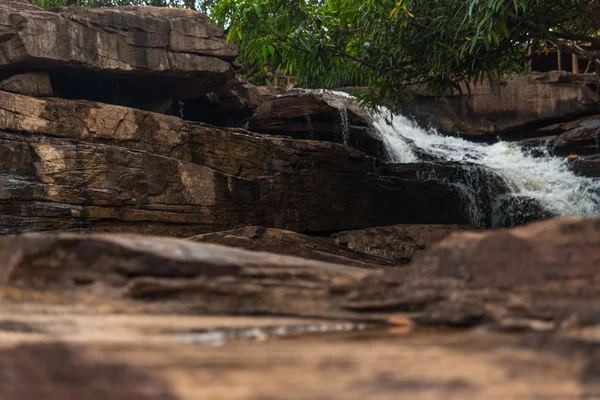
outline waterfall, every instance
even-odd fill
[[[460,138],[442,135],[433,130],[425,130],[404,116],[392,115],[389,111],[383,110],[375,118],[374,124],[386,146],[389,160],[396,163],[413,163],[421,160],[423,154],[436,160],[480,165],[494,172],[503,179],[510,188],[512,196],[523,199],[533,199],[552,214],[560,216],[580,216],[600,214],[600,180],[576,175],[569,167],[567,160],[552,156],[547,149],[541,149],[541,154],[534,156],[523,150],[517,144],[502,142],[491,144],[474,143]],[[466,197],[472,196],[469,192],[469,188],[462,188]]]
[[[484,221],[490,215],[493,226],[511,225],[521,212],[542,216],[583,216],[600,214],[600,180],[576,175],[570,168],[567,160],[551,155],[547,147],[538,148],[534,154],[524,150],[517,144],[500,141],[494,144],[475,143],[457,137],[441,135],[434,130],[423,128],[405,116],[392,114],[388,109],[381,108],[378,113],[372,113],[373,125],[385,147],[387,160],[393,163],[417,163],[430,160],[455,163],[463,166],[461,179],[444,181],[447,185],[455,188],[465,203],[465,215],[472,224],[478,226],[488,225]],[[493,181],[484,177],[485,171],[500,177],[511,192],[498,197],[488,185]],[[346,108],[341,101],[338,106],[344,143],[348,144],[347,130],[348,117]],[[342,100],[348,101],[351,96],[347,93],[334,91],[294,89],[298,91],[337,96]],[[421,179],[445,180],[425,168]],[[490,201],[494,204],[483,204]]]
[[[309,133],[309,137],[312,139],[315,139],[315,133],[314,128],[310,115],[306,115],[305,118],[307,129]]]

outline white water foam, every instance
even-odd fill
[[[436,131],[423,129],[406,117],[399,115],[392,115],[385,109],[375,117],[374,124],[387,148],[389,158],[392,162],[401,163],[419,162],[419,152],[446,161],[471,163],[484,166],[494,171],[506,181],[514,195],[533,198],[545,208],[558,215],[584,216],[600,214],[600,179],[577,176],[569,167],[568,162],[561,158],[551,156],[547,151],[541,156],[535,157],[523,151],[518,145],[505,142],[499,142],[491,145],[471,142],[455,137],[440,135]]]

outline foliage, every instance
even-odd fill
[[[124,6],[138,6],[140,5],[166,7],[182,7],[194,9],[201,11],[205,13],[209,13],[216,0],[32,0],[32,4],[45,8],[52,8],[64,6],[70,6],[101,7]]]
[[[237,42],[242,52],[243,62],[284,69],[287,73],[295,75],[302,86],[331,88],[349,84],[369,86],[370,90],[363,98],[370,103],[376,102],[394,105],[402,101],[416,88],[438,94],[461,89],[460,84],[495,77],[523,70],[528,56],[528,47],[544,41],[562,47],[567,51],[579,51],[581,57],[591,57],[578,50],[567,36],[577,34],[580,40],[592,40],[598,31],[597,14],[590,12],[590,8],[598,6],[596,0],[291,0],[219,0],[211,12],[220,23],[227,26],[229,38]]]
[[[240,61],[261,77],[263,71],[281,71],[296,78],[300,86],[330,88],[351,85],[367,86],[370,90],[362,96],[367,105],[379,104],[398,105],[417,89],[439,94],[468,87],[468,83],[524,70],[530,49],[540,51],[554,45],[585,59],[600,61],[600,0],[32,0],[38,5],[49,6],[78,4],[88,6],[119,5],[152,5],[195,8],[207,13],[227,29],[229,39],[237,43],[241,51]]]

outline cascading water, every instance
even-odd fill
[[[600,180],[576,175],[570,168],[566,160],[551,155],[548,149],[542,149],[534,156],[513,143],[501,142],[490,144],[475,143],[456,137],[442,135],[433,130],[424,129],[405,116],[392,114],[389,110],[381,108],[377,114],[372,115],[374,127],[386,147],[388,161],[395,163],[417,163],[430,160],[460,164],[464,173],[462,179],[444,182],[456,189],[461,195],[465,204],[465,213],[472,225],[485,226],[485,208],[490,208],[501,214],[492,215],[492,226],[506,225],[507,216],[510,224],[512,216],[503,215],[511,212],[510,205],[508,210],[500,208],[507,203],[527,208],[533,206],[528,202],[532,200],[543,208],[546,215],[567,216],[600,215]],[[494,198],[493,189],[484,186],[495,180],[489,180],[482,176],[482,171],[487,171],[501,178],[510,191],[509,195],[495,199],[496,204],[486,205],[481,203]],[[323,90],[301,90],[307,92],[334,95],[348,101],[349,94],[342,92]],[[435,170],[425,170],[422,179],[444,180],[435,176]],[[341,114],[348,109],[340,107],[340,120],[348,120]],[[344,143],[348,144],[348,139],[344,136]]]
[[[480,165],[489,169],[502,177],[511,190],[513,196],[533,199],[553,214],[563,216],[569,215],[579,216],[600,214],[600,180],[578,176],[571,171],[567,161],[550,155],[546,148],[541,156],[533,156],[522,150],[518,145],[505,142],[499,142],[491,145],[471,142],[456,137],[444,136],[432,130],[426,130],[402,115],[393,115],[385,110],[375,117],[374,124],[386,146],[389,159],[396,163],[405,163],[418,162],[421,158],[418,154],[425,154],[439,160]]]

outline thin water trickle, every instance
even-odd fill
[[[350,134],[349,129],[348,110],[346,108],[342,107],[343,108],[338,108],[340,122],[339,123],[339,128],[342,138],[344,146],[349,144],[349,138]]]

